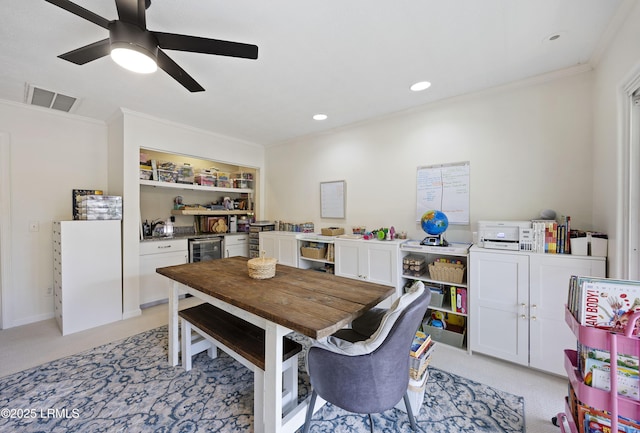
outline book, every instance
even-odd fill
[[[450,294],[450,300],[451,304],[450,307],[452,312],[456,312],[457,310],[457,293],[456,288],[455,286],[451,286],[449,290]]]
[[[640,310],[640,281],[618,280],[602,278],[578,277],[576,290],[578,290],[576,312],[575,316],[582,326],[588,326],[602,328],[615,332],[624,332],[632,314]],[[634,333],[639,329],[636,322]]]
[[[592,433],[611,433],[611,418],[608,412],[592,408],[585,405],[580,405],[578,411],[578,422],[579,432]],[[618,433],[640,433],[640,427],[636,421],[622,417],[618,417]]]
[[[456,311],[460,313],[467,314],[467,292],[466,288],[457,287],[456,291],[457,295],[456,300]]]
[[[418,330],[415,334],[410,350],[410,356],[415,358],[419,358],[425,351],[429,345],[431,341],[431,337],[430,335]]]
[[[608,362],[592,358],[585,359],[584,374],[584,383],[595,388],[607,391],[611,391],[611,380],[610,363]],[[617,390],[618,394],[636,400],[640,400],[638,370],[618,366],[617,373]]]

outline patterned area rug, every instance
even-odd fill
[[[5,377],[0,379],[0,432],[208,432],[237,433],[253,431],[253,373],[225,354],[212,361],[204,352],[195,357],[192,371],[186,372],[180,367],[170,367],[167,363],[167,327],[164,326],[126,339]],[[425,433],[479,433],[485,432],[525,433],[523,397],[509,394],[435,368],[429,368],[430,375],[426,385],[424,401],[417,419],[418,427]],[[314,415],[311,432],[365,433],[369,431],[368,417],[351,414],[328,404]],[[394,409],[373,416],[376,432],[411,432],[405,412]],[[300,356],[299,399],[305,399],[309,392],[309,382]],[[309,339],[296,335],[297,340],[308,347]]]

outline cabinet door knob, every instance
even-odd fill
[[[521,317],[521,319],[526,320],[526,315],[522,314]]]

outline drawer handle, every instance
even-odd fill
[[[167,245],[163,246],[158,246],[158,249],[164,249],[171,248],[171,245]]]

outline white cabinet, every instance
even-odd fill
[[[470,342],[471,350],[560,375],[566,375],[564,367],[564,348],[576,346],[576,338],[564,324],[564,306],[567,300],[570,275],[606,276],[605,257],[596,257],[499,251],[472,247],[470,254],[470,285],[471,309]]]
[[[80,331],[122,319],[122,277],[121,244],[121,220],[109,220],[107,221],[62,221],[53,223],[54,291],[54,310],[56,319],[63,335]]]
[[[263,231],[259,233],[259,250],[265,252],[266,257],[277,258],[277,264],[298,267],[298,242],[297,237],[300,233],[293,232],[271,231]]]
[[[375,283],[396,287],[396,295],[384,302],[382,306],[389,306],[391,302],[401,295],[402,289],[398,273],[399,265],[399,244],[403,241],[395,240],[389,241],[367,240],[359,240],[338,238],[334,241],[335,249],[335,274],[344,277],[368,281]]]
[[[140,305],[144,307],[163,301],[167,300],[169,295],[169,291],[172,286],[172,281],[156,272],[156,268],[177,265],[187,263],[188,255],[187,238],[183,239],[174,239],[145,241],[140,243],[140,270],[139,275],[140,283]]]
[[[249,236],[247,232],[242,234],[226,234],[224,237],[224,243],[223,258],[239,256],[245,257],[249,257]]]

